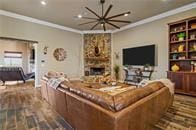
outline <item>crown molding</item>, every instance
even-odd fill
[[[81,32],[84,34],[90,34],[103,33],[112,33],[112,30],[105,30],[107,31],[101,30],[85,30]]]
[[[117,29],[112,31],[112,33],[115,33],[123,31],[137,26],[151,22],[161,19],[177,14],[183,12],[196,8],[196,2],[194,2],[192,3],[178,8],[162,13],[158,15],[153,16],[142,20],[128,25],[121,27],[121,29]]]
[[[82,31],[67,27],[60,25],[45,21],[37,19],[30,17],[26,17],[28,16],[21,15],[7,11],[3,10],[0,10],[0,15],[1,15],[13,18],[19,19],[21,20],[30,22],[42,25],[48,26],[50,27],[59,29],[71,32],[82,34]]]
[[[196,2],[193,2],[193,3],[177,8],[160,14],[158,15],[153,16],[142,20],[125,26],[121,27],[121,29],[109,30],[105,31],[101,30],[86,30],[82,31],[68,27],[60,25],[45,21],[22,15],[21,15],[7,11],[3,10],[0,9],[0,15],[1,15],[18,19],[34,23],[47,26],[54,28],[55,28],[59,29],[76,33],[82,34],[86,34],[103,33],[115,33],[129,29],[140,25],[155,21],[156,20],[163,19],[163,18],[171,16],[182,12],[190,10],[196,8]]]

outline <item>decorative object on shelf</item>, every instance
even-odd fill
[[[194,72],[196,72],[196,61],[194,64]]]
[[[120,66],[119,65],[115,65],[113,69],[114,69],[115,74],[115,78],[117,82],[119,79]]]
[[[56,48],[53,54],[53,55],[57,61],[64,61],[67,55],[66,56],[66,51],[62,48],[57,48],[57,50]]]
[[[196,37],[196,35],[195,34],[191,34],[190,37],[190,39],[195,39]]]
[[[177,32],[178,30],[178,28],[174,28],[174,32]]]
[[[43,50],[43,54],[46,55],[47,55],[48,51],[48,48],[50,47],[46,46],[45,46]]]
[[[185,26],[181,26],[180,29],[181,31],[186,29],[186,27]]]
[[[196,56],[194,54],[193,56],[192,54],[191,59],[196,59]]]
[[[184,32],[177,34],[178,39],[179,41],[183,41],[184,40],[186,35],[185,34]]]
[[[177,54],[173,54],[172,57],[172,59],[176,60],[178,57],[178,55]]]
[[[191,24],[191,29],[195,29],[196,27],[196,23],[192,23],[194,24]]]
[[[174,64],[171,68],[172,71],[175,72],[179,71],[180,69],[180,67],[178,65]]]
[[[146,72],[147,71],[150,69],[150,64],[145,64],[143,68]]]
[[[181,60],[186,59],[186,56],[180,56],[177,58]]]
[[[178,52],[183,52],[184,50],[184,45],[179,45],[178,50]]]
[[[191,72],[195,72],[195,65],[194,61],[191,61]]]
[[[171,42],[177,41],[178,39],[176,35],[173,35],[171,38]]]
[[[194,51],[196,51],[196,44],[194,44],[193,47]]]

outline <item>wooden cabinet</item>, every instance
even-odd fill
[[[187,80],[186,78],[187,84],[187,90],[190,94],[195,95],[196,95],[196,73],[192,73],[190,74],[189,74],[186,76]]]
[[[189,95],[196,96],[196,73],[192,72],[174,72],[168,71],[168,74],[167,72],[168,77],[171,81],[175,83],[175,93],[185,94]]]

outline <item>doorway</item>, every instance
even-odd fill
[[[20,39],[8,38],[4,38],[0,37],[0,47],[1,45],[0,52],[0,85],[3,86],[7,86],[15,84],[19,84],[18,85],[26,83],[33,83],[33,86],[37,87],[38,82],[37,63],[37,46],[38,42],[34,41]]]

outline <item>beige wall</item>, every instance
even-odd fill
[[[80,34],[70,32],[53,28],[46,26],[41,25],[12,18],[4,16],[0,16],[0,22],[1,20],[0,28],[1,26],[0,33],[2,37],[10,37],[38,41],[38,60],[38,68],[39,80],[43,74],[49,70],[61,71],[67,74],[71,77],[78,77],[82,75],[82,65],[83,61],[81,53],[82,51],[82,35]],[[64,60],[66,61],[59,62],[55,60],[53,56],[53,52],[56,48],[60,48],[60,47],[65,49],[67,52],[67,59]],[[44,47],[44,46],[48,46],[48,55],[44,56],[42,51]],[[46,60],[44,66],[41,66],[41,62],[42,58]]]
[[[124,31],[116,33],[113,34],[113,53],[115,52],[119,52],[121,57],[119,61],[118,61],[121,66],[122,64],[122,50],[123,48],[127,48],[141,46],[145,45],[154,44],[157,46],[157,64],[156,71],[153,75],[153,78],[161,78],[166,77],[166,72],[168,69],[168,28],[167,23],[173,22],[179,20],[194,16],[195,16],[196,12],[196,9],[191,9],[193,10],[188,11],[175,15],[159,20],[141,25]],[[117,62],[113,57],[114,63]]]
[[[6,51],[21,52],[22,52],[22,63],[24,72],[27,73],[28,71],[28,51],[27,53],[28,49],[28,44],[23,42],[21,42],[10,40],[1,40],[0,38],[0,65],[4,65],[4,52]]]

